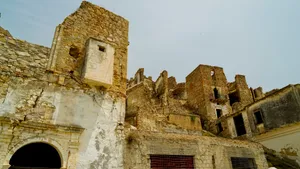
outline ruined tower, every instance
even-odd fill
[[[188,101],[190,105],[198,109],[198,113],[208,120],[215,120],[219,118],[223,115],[225,115],[231,112],[231,109],[227,100],[228,92],[226,76],[225,75],[222,68],[213,66],[204,65],[200,65],[186,77],[186,86]]]

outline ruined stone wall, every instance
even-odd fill
[[[168,78],[168,88],[171,90],[175,88],[177,84],[176,79],[176,78],[172,76]]]
[[[260,99],[266,96],[264,95],[262,87],[259,87],[253,90],[253,97],[255,100],[255,101]]]
[[[278,128],[281,126],[294,123],[300,121],[300,114],[299,110],[300,102],[299,95],[300,97],[300,85],[294,85],[296,86],[291,85],[286,87],[275,93],[256,102],[248,107],[247,110],[248,114],[254,118],[253,112],[254,114],[257,110],[261,112],[264,119],[264,126],[265,130],[269,130],[273,129]],[[255,120],[252,121],[253,125],[255,125]]]
[[[41,79],[43,77],[48,60],[48,55],[50,50],[49,48],[33,44],[20,40],[9,37],[3,34],[0,34],[0,83],[5,82],[8,78],[12,76],[21,77]]]
[[[233,157],[239,157],[254,158],[258,169],[264,169],[268,168],[268,165],[264,155],[264,151],[261,145],[244,141],[231,140],[222,138],[201,136],[184,135],[161,133],[155,133],[135,131],[130,131],[126,133],[125,152],[124,159],[125,165],[125,169],[143,169],[150,168],[150,155],[186,155],[194,157],[194,165],[196,169],[232,169],[230,158]]]
[[[79,9],[64,20],[64,22],[57,27],[53,42],[48,69],[52,71],[61,73],[67,75],[72,74],[80,79],[82,75],[82,71],[85,59],[86,50],[85,45],[87,41],[90,37],[94,38],[106,44],[111,45],[114,49],[113,78],[113,84],[109,88],[109,90],[118,91],[125,94],[127,77],[127,47],[129,43],[128,40],[128,21],[121,17],[110,12],[103,8],[94,5],[86,1],[83,1]]]
[[[85,129],[80,139],[80,146],[78,152],[79,156],[77,161],[70,161],[73,169],[77,165],[78,168],[91,168],[101,166],[101,168],[118,168],[122,167],[122,153],[118,153],[122,150],[122,132],[118,133],[119,124],[123,124],[125,113],[125,98],[117,98],[106,92],[92,89],[85,85],[78,82],[71,77],[67,77],[61,80],[59,74],[46,73],[46,63],[35,63],[41,61],[33,58],[38,58],[47,60],[46,54],[47,48],[42,47],[24,42],[20,48],[16,45],[11,44],[7,44],[3,42],[0,48],[2,61],[1,68],[1,84],[0,89],[1,93],[0,102],[0,115],[19,121],[31,121],[43,124],[70,125],[78,125]],[[18,132],[14,132],[12,140],[5,145],[12,144],[11,147],[15,147],[15,139],[19,137],[25,139],[31,135],[24,135]],[[104,154],[107,158],[103,160],[100,154]],[[0,161],[6,160],[4,156],[1,156]],[[47,138],[53,136],[49,135],[43,135]],[[38,64],[35,67],[31,64]],[[9,70],[4,68],[9,66]]]
[[[167,72],[163,71],[156,81],[156,82],[146,79],[140,83],[132,87],[128,87],[127,94],[126,121],[130,124],[136,127],[140,130],[156,131],[160,131],[164,132],[168,131],[177,132],[188,132],[185,130],[197,131],[201,131],[202,129],[200,118],[197,114],[194,114],[195,110],[189,107],[185,99],[179,98],[174,98],[172,94],[173,90],[168,90],[168,79]]]
[[[231,110],[228,99],[227,100],[228,95],[228,91],[227,82],[225,75],[222,68],[204,65],[199,65],[195,70],[186,77],[186,86],[188,102],[190,105],[198,109],[200,114],[202,118],[208,121],[212,121],[217,120],[217,112],[216,114],[217,109],[221,110],[221,115],[230,114]],[[217,131],[216,130],[214,121],[213,124],[208,124],[207,129],[209,128],[213,131]]]
[[[241,104],[244,106],[245,106],[253,102],[253,100],[251,92],[247,84],[245,76],[241,75],[237,75],[235,76],[236,88],[237,90],[239,95]]]
[[[229,117],[223,118],[229,121],[233,121],[233,118],[235,116],[239,114],[243,114],[244,121],[246,128],[247,133],[247,137],[250,138],[253,136],[270,131],[271,130],[279,128],[283,126],[299,122],[299,113],[297,113],[300,105],[299,98],[298,100],[299,95],[298,91],[299,85],[293,86],[288,86],[272,94],[257,101],[238,112]],[[235,127],[233,122],[229,126],[231,137],[237,137]],[[258,124],[255,115],[256,112],[260,112],[263,122],[264,123]]]
[[[123,155],[122,150],[123,134],[122,129],[125,116],[125,93],[127,68],[128,22],[120,17],[88,2],[84,1],[79,9],[65,20],[59,27],[54,38],[54,42],[50,53],[48,48],[28,43],[24,41],[18,40],[1,35],[0,46],[0,115],[13,121],[24,122],[29,126],[34,123],[47,125],[78,126],[85,129],[79,139],[80,144],[77,145],[78,151],[74,154],[74,158],[70,156],[71,162],[66,158],[64,162],[69,163],[70,169],[95,168],[108,168],[115,169],[123,168]],[[98,87],[92,87],[82,82],[80,75],[80,68],[84,62],[86,40],[90,37],[98,38],[102,41],[114,47],[115,51],[114,57],[114,79],[112,87],[105,90]],[[27,131],[23,134],[11,126],[11,140],[5,145],[9,147],[18,147],[17,142],[22,142],[30,137],[38,137],[39,135],[30,136],[31,131]],[[45,142],[54,134],[47,134],[49,129],[41,129],[37,128],[37,132],[44,132]],[[3,151],[4,155],[0,157],[0,165],[8,158],[8,151]],[[71,45],[78,47],[78,51],[70,50]],[[74,56],[79,53],[78,58],[71,58],[69,51]],[[56,68],[48,72],[47,62],[50,68]]]

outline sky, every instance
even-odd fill
[[[249,86],[254,88],[262,86],[265,92],[275,88],[281,88],[289,84],[295,84],[300,82],[300,45],[300,0],[294,0],[89,0],[95,4],[101,6],[125,18],[130,21],[129,39],[130,43],[128,57],[128,77],[132,77],[139,68],[145,68],[145,76],[152,76],[154,81],[163,70],[167,70],[170,76],[175,76],[178,82],[184,82],[186,76],[200,64],[205,64],[223,67],[228,81],[233,81],[235,74],[245,74]],[[79,7],[82,0],[0,0],[0,26],[8,30],[14,37],[33,43],[51,47],[55,27]]]

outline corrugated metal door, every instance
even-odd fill
[[[151,169],[194,169],[194,163],[193,156],[189,156],[173,155],[152,155],[150,156],[151,162]]]

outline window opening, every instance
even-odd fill
[[[258,111],[254,113],[255,118],[256,122],[256,124],[262,124],[263,123],[263,119],[262,115],[260,111]]]
[[[99,45],[98,48],[99,46],[99,51],[104,52],[105,52],[105,47]]]
[[[239,113],[239,115],[234,117],[234,121],[237,134],[237,136],[240,136],[246,134],[246,131],[243,118],[241,113],[240,115]]]
[[[79,48],[73,45],[71,45],[69,51],[69,55],[75,58],[78,58],[80,54]]]
[[[222,115],[222,110],[220,109],[216,109],[217,118],[220,118]]]
[[[238,92],[234,92],[229,94],[230,105],[232,106],[234,103],[239,102],[240,102],[240,98],[239,97]]]
[[[221,122],[217,124],[218,133],[222,132],[223,130],[223,128]]]
[[[218,88],[214,88],[213,90],[215,99],[218,99],[219,97],[219,93],[217,89]]]
[[[255,161],[253,158],[249,158],[235,157],[231,157],[232,168],[235,169],[257,169]]]

